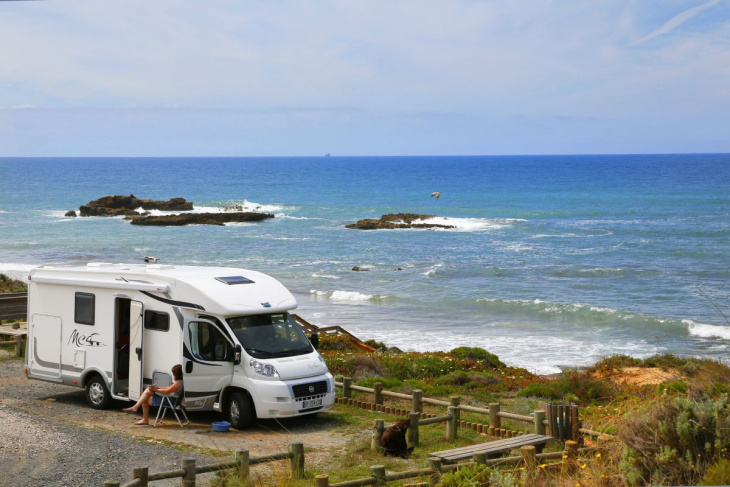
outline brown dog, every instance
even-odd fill
[[[403,458],[408,458],[413,450],[413,447],[407,447],[406,433],[411,424],[410,419],[403,419],[405,420],[400,420],[383,432],[381,439],[381,446],[383,449],[383,454],[386,455],[399,456]]]

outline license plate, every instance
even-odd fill
[[[319,398],[315,399],[302,401],[302,409],[307,409],[317,407],[321,407],[323,403],[323,402],[322,398]]]

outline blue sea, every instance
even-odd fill
[[[730,346],[730,155],[648,155],[459,157],[180,158],[0,158],[0,272],[22,278],[33,265],[102,262],[140,262],[148,254],[170,264],[238,266],[264,272],[282,281],[297,297],[300,315],[319,326],[340,325],[363,340],[375,339],[405,350],[424,351],[447,350],[460,346],[480,346],[498,355],[506,363],[540,373],[553,373],[562,367],[587,366],[608,355],[624,354],[640,358],[663,352],[728,361]],[[185,198],[194,203],[195,212],[218,211],[233,205],[275,214],[276,218],[257,223],[217,226],[135,227],[120,218],[70,218],[63,215],[92,200],[112,194],[131,194],[144,199]],[[455,229],[362,231],[344,228],[350,222],[400,212],[434,215],[432,221],[452,225]],[[370,270],[353,272],[354,265]]]

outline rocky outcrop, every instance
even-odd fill
[[[66,212],[64,216],[67,217],[77,217],[77,215],[75,211],[73,210],[69,210],[71,211]]]
[[[383,229],[425,228],[444,228],[446,229],[455,228],[455,226],[439,224],[423,223],[413,223],[414,221],[431,219],[436,217],[433,215],[428,215],[404,213],[383,215],[380,219],[363,219],[354,224],[346,225],[346,228],[366,230]]]
[[[82,205],[79,212],[80,216],[108,216],[135,215],[139,214],[134,210],[141,208],[145,210],[180,211],[189,211],[193,209],[193,203],[187,201],[183,198],[175,198],[165,201],[140,199],[131,194],[128,196],[116,195],[104,197],[90,202],[86,205]]]
[[[226,213],[192,213],[173,215],[151,216],[129,216],[125,218],[135,225],[164,226],[181,226],[193,224],[214,225],[222,225],[228,222],[256,222],[271,218],[275,218],[273,214],[266,213],[246,212],[228,212]]]

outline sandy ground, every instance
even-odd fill
[[[191,424],[181,428],[175,419],[169,415],[161,426],[137,426],[132,424],[142,416],[126,414],[120,410],[128,404],[120,403],[110,410],[94,410],[86,405],[82,389],[28,379],[23,375],[23,360],[9,358],[7,353],[0,357],[0,431],[5,431],[0,449],[0,485],[4,485],[2,479],[3,463],[6,471],[12,465],[14,473],[24,473],[17,463],[24,454],[21,448],[11,448],[9,444],[20,445],[26,444],[37,451],[46,441],[49,451],[57,445],[58,437],[42,434],[43,424],[58,425],[69,435],[74,436],[68,429],[108,436],[123,450],[134,449],[142,445],[157,445],[180,450],[178,459],[173,459],[174,452],[164,455],[169,458],[167,470],[179,468],[179,461],[190,452],[210,455],[211,450],[230,454],[221,458],[216,462],[232,460],[236,449],[247,449],[252,457],[287,451],[290,443],[301,442],[307,451],[305,455],[305,468],[311,471],[334,450],[338,450],[351,439],[351,435],[338,429],[332,416],[325,412],[313,417],[283,420],[260,420],[256,426],[246,431],[231,430],[226,433],[214,432],[210,423],[224,419],[219,413],[189,413]],[[74,455],[93,457],[97,452],[85,452],[84,448],[96,448],[81,438],[69,443],[74,445]],[[58,456],[50,455],[46,460],[42,456],[36,461],[58,461]],[[131,469],[141,465],[137,463],[121,466],[131,474]],[[9,428],[19,422],[27,422],[24,428]],[[28,463],[25,470],[38,468],[34,463]],[[52,467],[64,469],[63,462]]]
[[[615,383],[622,384],[627,384],[640,386],[645,385],[657,385],[667,381],[671,381],[679,379],[681,375],[678,371],[669,369],[633,367],[624,367],[615,372],[605,376],[605,378]]]

